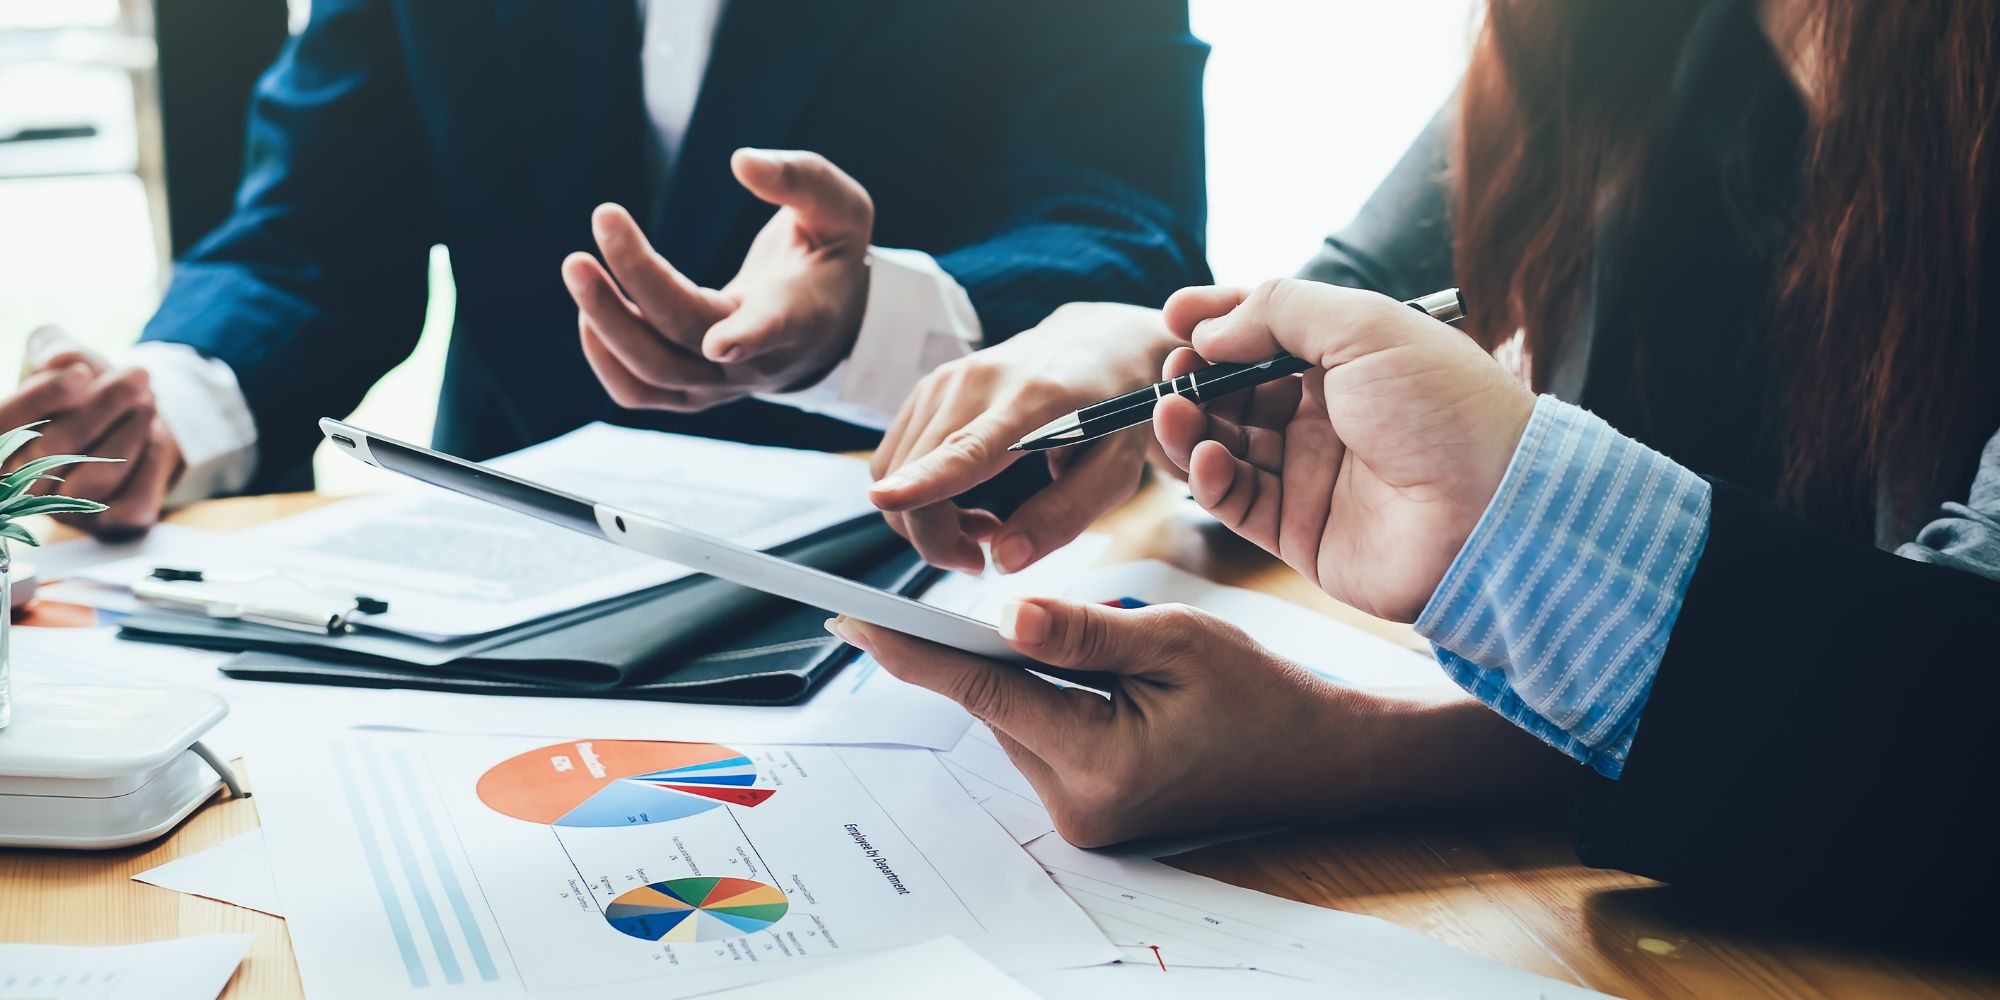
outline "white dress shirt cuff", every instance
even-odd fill
[[[151,341],[135,345],[126,356],[127,363],[147,370],[160,416],[182,452],[185,468],[165,500],[169,509],[210,497],[240,492],[254,475],[257,459],[257,431],[249,407],[231,367],[221,360],[205,357],[191,347],[178,343]]]
[[[966,291],[928,254],[913,250],[871,248],[870,284],[863,317],[852,352],[818,382],[792,392],[759,394],[758,398],[879,430],[886,429],[905,399],[923,377],[938,366],[974,352],[980,344],[980,324]]]

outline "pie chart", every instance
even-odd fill
[[[616,929],[632,937],[661,942],[703,942],[729,938],[765,930],[786,915],[789,900],[779,888],[757,881],[731,877],[694,877],[659,882],[624,892],[605,908],[605,919]]]
[[[755,787],[757,773],[753,761],[736,750],[716,744],[618,740],[583,740],[549,745],[511,757],[482,774],[475,791],[482,802],[495,811],[527,822],[566,827],[615,827],[667,822],[724,806],[755,807],[770,799],[775,789]]]

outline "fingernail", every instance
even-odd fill
[[[1002,608],[998,630],[1004,639],[1028,645],[1038,645],[1047,640],[1050,624],[1050,616],[1046,610],[1037,605],[1021,601],[1010,601]]]
[[[825,620],[824,627],[828,633],[844,641],[849,641],[849,637],[845,629],[844,619],[839,615]]]
[[[875,483],[871,488],[871,492],[881,493],[895,491],[903,489],[910,485],[910,478],[904,473],[899,471],[891,474]]]
[[[93,374],[89,366],[81,363],[74,363],[66,366],[61,377],[66,384],[72,387],[76,387],[92,378]]]
[[[995,542],[992,550],[995,564],[1002,572],[1011,574],[1025,567],[1033,556],[1032,543],[1022,535],[1011,535]]]

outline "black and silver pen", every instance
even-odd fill
[[[1010,447],[1010,451],[1039,451],[1085,443],[1151,419],[1156,402],[1168,394],[1180,395],[1199,404],[1308,370],[1311,363],[1286,353],[1262,362],[1218,364],[1084,407],[1046,424]],[[1404,302],[1409,306],[1445,323],[1456,323],[1464,317],[1463,298],[1455,287]]]

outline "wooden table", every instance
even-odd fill
[[[1180,867],[1244,886],[1320,905],[1379,916],[1471,952],[1530,971],[1622,996],[1947,997],[2000,995],[2000,975],[1962,966],[1722,927],[1673,911],[1667,891],[1639,878],[1579,866],[1560,827],[1431,820],[1294,831],[1207,849],[1174,860]],[[209,933],[252,931],[256,944],[225,995],[232,998],[298,997],[302,993],[284,921],[242,908],[131,881],[130,876],[257,826],[254,800],[210,804],[171,835],[149,846],[99,854],[0,850],[0,941],[88,944],[127,943]],[[1263,554],[1196,517],[1169,490],[1153,486],[1101,525],[1116,538],[1112,558],[1159,558],[1220,582],[1261,589],[1404,643],[1416,643],[1409,631],[1339,605]],[[324,498],[297,495],[216,501],[180,513],[176,523],[232,531],[326,502]]]

